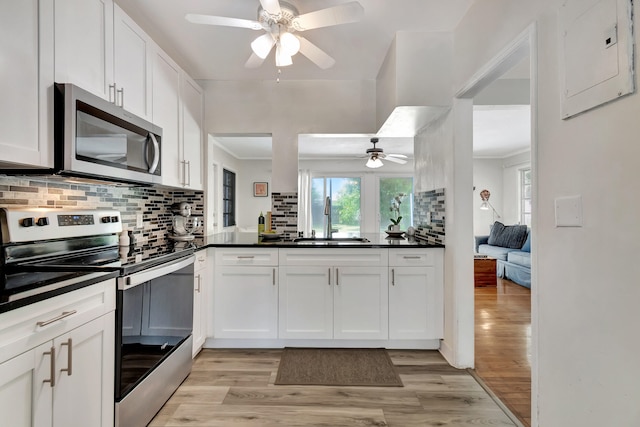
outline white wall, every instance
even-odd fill
[[[461,87],[477,71],[532,22],[537,22],[538,86],[537,96],[538,138],[532,161],[537,167],[537,195],[534,208],[533,330],[534,394],[533,423],[542,426],[640,426],[640,390],[638,386],[640,343],[639,277],[640,231],[637,214],[640,209],[637,186],[640,181],[640,170],[637,166],[640,150],[637,137],[640,132],[640,97],[635,93],[566,121],[561,120],[558,13],[562,0],[542,0],[534,2],[514,2],[510,0],[488,0],[474,4],[455,32],[456,87]],[[581,194],[584,220],[581,228],[556,228],[554,220],[554,198]],[[633,26],[638,29],[638,16],[636,12]],[[635,43],[640,42],[640,33],[635,33]]]
[[[317,133],[375,133],[377,129],[375,123],[375,81],[293,81],[283,80],[277,84],[275,77],[273,81],[201,81],[205,94],[205,116],[206,130],[208,134],[225,133],[263,133],[272,135],[273,155],[272,190],[278,192],[290,192],[297,191],[298,158],[297,146],[298,134]]]

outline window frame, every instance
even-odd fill
[[[360,180],[360,207],[359,234],[365,233],[365,230],[363,230],[364,218],[366,214],[365,209],[365,198],[363,190],[365,187],[365,178],[362,174],[354,173],[334,173],[336,172],[328,173],[318,172],[312,171],[310,174],[310,178],[309,182],[310,186],[310,192],[313,185],[313,179],[324,179],[323,192],[323,201],[326,197],[327,187],[327,179],[344,178],[356,178]],[[322,220],[323,226],[323,230],[316,230],[316,235],[323,236],[326,228],[326,216]],[[309,223],[312,228],[313,226],[313,216],[310,209],[310,214]],[[310,203],[313,203],[310,196]],[[335,220],[333,224],[335,226]]]
[[[237,179],[236,172],[224,167],[222,169],[222,180],[221,187],[222,191],[221,195],[222,205],[222,217],[223,227],[232,227],[237,225],[236,216],[236,204],[237,200],[236,193],[236,187]],[[232,176],[232,181],[231,185],[227,185],[227,175]],[[224,189],[230,188],[229,194],[230,198],[225,197],[227,193]],[[230,205],[231,209],[227,210]]]
[[[531,167],[527,167],[525,168],[519,169],[519,210],[520,224],[526,225],[530,227],[531,225],[532,207],[531,202],[532,204],[532,188]],[[529,197],[526,196],[526,189],[527,185],[529,188]],[[525,207],[528,200],[529,204],[529,211],[526,211]],[[528,182],[525,182],[525,177],[528,172],[529,178]],[[526,220],[527,214],[529,219],[528,221]]]

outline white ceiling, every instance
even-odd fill
[[[257,19],[259,0],[115,0],[119,5],[166,51],[195,79],[237,80],[242,79],[275,79],[277,72],[272,53],[259,69],[247,69],[243,66],[251,53],[250,42],[264,32],[249,29],[192,24],[183,19],[186,13],[205,14],[253,20]],[[452,31],[457,25],[475,0],[358,0],[364,9],[364,18],[360,22],[305,31],[303,36],[337,60],[335,65],[326,71],[320,69],[300,54],[293,57],[293,65],[282,69],[281,79],[307,80],[311,79],[344,80],[375,79],[379,69],[396,33],[400,31]],[[287,0],[296,6],[301,14],[346,3],[349,0]]]
[[[249,29],[192,24],[183,19],[186,13],[207,14],[253,20],[257,18],[259,0],[115,0],[137,23],[195,79],[232,80],[256,79],[271,80],[278,76],[272,53],[260,68],[248,69],[243,66],[251,53],[250,42],[263,32]],[[282,69],[281,79],[312,80],[352,80],[375,79],[395,34],[400,31],[453,31],[475,0],[358,0],[365,10],[362,22],[304,31],[305,37],[336,59],[336,64],[328,70],[321,70],[300,54],[293,57],[293,65]],[[478,157],[504,157],[524,149],[530,134],[527,106],[476,108],[474,115],[474,155]],[[347,158],[360,156],[371,145],[369,140],[372,135],[300,135],[299,158]],[[240,159],[271,158],[271,139],[269,135],[217,135],[217,143]],[[399,153],[411,156],[413,151],[413,138],[381,138],[379,146],[387,153]],[[342,4],[350,0],[287,0],[296,6],[301,14]],[[528,62],[525,62],[503,77],[508,78],[528,78]]]

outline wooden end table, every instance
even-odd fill
[[[496,268],[496,258],[483,255],[474,255],[474,287],[497,286]]]

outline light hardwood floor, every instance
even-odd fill
[[[498,279],[497,287],[475,288],[475,371],[490,389],[525,426],[531,426],[531,291],[508,280]]]
[[[437,351],[388,351],[400,374],[405,387],[275,386],[274,382],[282,350],[203,350],[197,357],[191,374],[151,422],[149,426],[200,426],[204,427],[231,426],[393,426],[402,427],[425,426],[445,426],[458,427],[483,425],[510,426],[515,425],[467,371],[451,368]]]

